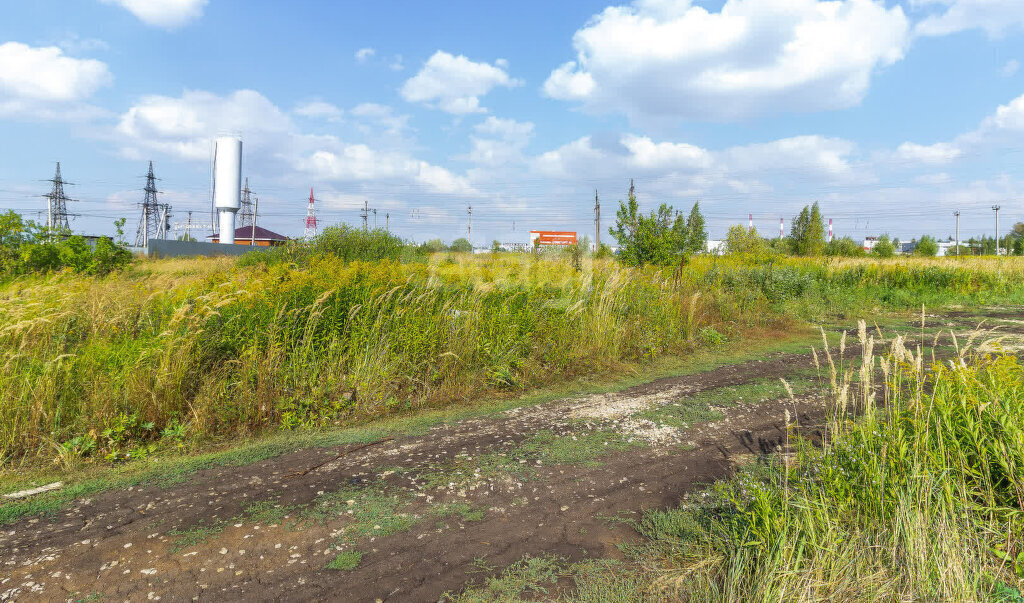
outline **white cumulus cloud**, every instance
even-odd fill
[[[376,52],[373,48],[366,47],[360,49],[355,53],[355,57],[357,61],[362,63],[365,62],[374,56]]]
[[[998,37],[1012,29],[1024,27],[1024,7],[1019,0],[912,0],[912,5],[919,7],[934,7],[942,10],[938,13],[927,16],[915,25],[915,34],[926,36],[942,36],[970,29],[983,29],[989,36]]]
[[[942,142],[929,145],[923,145],[909,142],[905,142],[897,148],[897,155],[901,160],[931,164],[942,164],[951,162],[962,154],[962,150],[955,144]]]
[[[212,139],[220,133],[240,134],[243,138],[245,165],[270,173],[299,173],[323,182],[346,183],[372,183],[378,187],[417,185],[430,192],[471,196],[476,192],[466,177],[419,159],[402,149],[383,150],[366,144],[343,141],[335,136],[306,134],[300,131],[287,114],[266,97],[254,90],[241,90],[222,96],[206,91],[190,90],[177,97],[150,95],[141,99],[121,116],[114,135],[122,144],[122,152],[126,157],[143,159],[155,151],[185,160],[209,161]],[[361,105],[349,112],[357,118],[377,118],[378,128],[370,137],[379,139],[382,132],[381,122],[394,117],[386,106]],[[315,113],[324,111],[325,107],[317,107]]]
[[[712,12],[687,0],[639,0],[631,5],[606,8],[573,36],[576,59],[555,69],[544,85],[544,93],[553,98],[578,101],[593,111],[620,111],[639,121],[686,119],[726,120],[779,111],[808,111],[843,108],[858,104],[869,88],[872,73],[901,59],[909,41],[909,24],[902,8],[873,0],[727,0],[719,12]]]
[[[457,115],[487,112],[480,104],[480,97],[499,86],[512,88],[521,85],[521,81],[511,77],[507,71],[507,62],[498,59],[493,65],[485,62],[475,62],[462,55],[456,56],[440,50],[433,54],[417,74],[405,82],[401,90],[402,97],[409,102],[419,102],[437,106],[440,110]]]
[[[113,79],[106,64],[95,59],[79,59],[66,56],[59,47],[33,47],[17,42],[0,43],[0,115],[42,118],[72,118],[99,111],[84,105],[83,101],[95,93],[97,89],[110,83]]]
[[[106,3],[119,5],[126,9],[147,25],[170,29],[177,28],[201,16],[208,0],[102,0]]]
[[[220,132],[241,133],[247,146],[272,145],[294,129],[288,116],[264,96],[254,90],[240,90],[224,97],[205,91],[186,91],[179,97],[153,95],[144,97],[121,116],[115,131],[126,141],[125,154],[129,156],[139,156],[141,150],[154,150],[186,159],[209,159],[210,140]]]
[[[342,115],[342,110],[335,105],[322,101],[311,101],[297,105],[293,111],[296,115],[312,118],[321,118],[330,121],[339,121]]]
[[[523,158],[522,151],[528,144],[534,133],[534,124],[530,122],[519,122],[513,119],[498,118],[493,116],[488,116],[488,118],[474,127],[474,134],[470,137],[472,148],[466,159],[480,165],[499,167],[521,162]]]

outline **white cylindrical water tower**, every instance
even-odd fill
[[[239,210],[241,205],[241,191],[242,141],[238,136],[217,137],[215,142],[214,157],[214,204],[218,214],[220,238],[220,244],[234,244],[235,222],[236,214]]]

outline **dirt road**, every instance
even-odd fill
[[[776,355],[683,377],[664,379],[616,393],[566,399],[432,428],[429,432],[355,446],[303,450],[247,466],[206,469],[171,487],[155,484],[108,492],[79,501],[52,517],[33,517],[0,527],[0,601],[133,601],[250,600],[433,601],[529,554],[553,553],[574,560],[590,557],[620,558],[618,544],[636,536],[621,520],[651,508],[677,505],[683,495],[724,476],[736,465],[786,445],[785,412],[812,434],[825,413],[810,355]],[[778,378],[788,379],[796,395],[790,399]]]

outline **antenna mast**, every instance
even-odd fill
[[[305,220],[305,227],[304,236],[309,239],[317,237],[317,230],[318,222],[315,209],[315,200],[312,187],[311,188],[307,210],[307,214]]]

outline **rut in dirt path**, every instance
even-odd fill
[[[568,399],[433,428],[426,435],[397,437],[338,457],[346,448],[303,450],[248,466],[202,470],[185,483],[165,489],[153,485],[109,492],[76,503],[53,520],[26,519],[0,529],[0,600],[63,600],[98,595],[115,600],[276,600],[427,601],[459,588],[482,566],[502,567],[528,554],[555,553],[571,559],[619,556],[617,545],[633,533],[614,518],[677,504],[683,494],[729,474],[737,460],[776,451],[785,442],[784,407],[812,429],[824,412],[815,394],[743,404],[689,406],[681,401],[725,387],[767,382],[811,367],[807,355],[780,355],[684,377],[664,379],[616,393]]]

